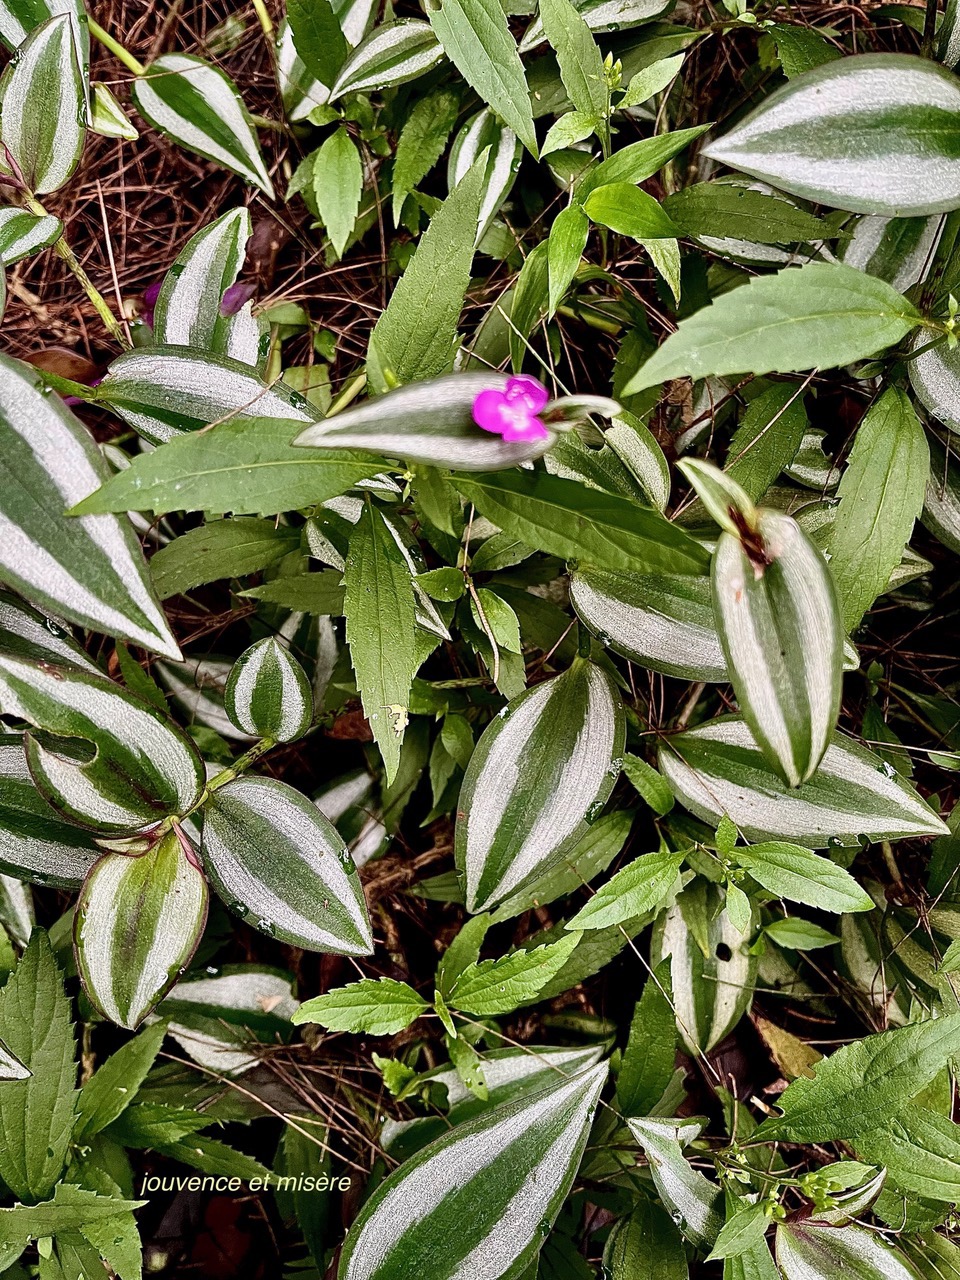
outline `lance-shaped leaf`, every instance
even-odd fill
[[[902,293],[923,278],[939,242],[945,219],[941,214],[927,217],[886,218],[878,216],[867,216],[857,219],[847,240],[840,242],[838,256],[844,263],[885,280]]]
[[[135,857],[119,853],[107,853],[88,874],[77,904],[73,934],[78,968],[87,996],[106,1018],[125,1028],[135,1030],[186,969],[203,933],[208,907],[208,887],[195,852],[183,831],[168,831],[145,853]]]
[[[228,907],[259,930],[281,940],[309,950],[358,955],[372,952],[370,925],[356,867],[337,830],[313,803],[293,788],[276,780],[259,777],[238,778],[215,790],[204,810],[202,858],[212,883]]]
[[[757,1132],[759,1138],[818,1142],[857,1137],[882,1127],[960,1053],[960,1014],[953,1014],[905,1026],[852,1042],[815,1065],[813,1077],[802,1076],[792,1082],[777,1102],[783,1114],[766,1119]]]
[[[259,323],[252,316],[249,301],[237,310],[225,305],[227,292],[235,283],[243,264],[250,231],[250,216],[247,208],[239,207],[228,212],[192,236],[165,276],[155,305],[153,331],[155,344],[181,346],[232,358],[246,365],[257,365],[260,355],[261,336]]]
[[[393,1034],[406,1028],[430,1007],[428,1003],[406,983],[382,977],[378,981],[367,978],[327,992],[304,1002],[291,1018],[295,1024],[314,1023],[329,1029],[381,1035]]]
[[[521,541],[566,559],[585,562],[601,568],[645,573],[702,573],[708,562],[708,552],[677,525],[666,520],[658,511],[638,506],[635,501],[543,472],[500,472],[472,477],[456,476],[456,487],[501,529]]]
[[[508,378],[499,374],[464,373],[418,382],[397,389],[307,428],[296,439],[295,444],[329,449],[361,449],[403,459],[458,470],[494,470],[511,467],[542,455],[557,438],[552,432],[544,440],[507,442],[500,436],[483,430],[474,423],[471,410],[477,395],[488,389],[504,389]]]
[[[33,882],[67,888],[78,887],[100,854],[90,833],[59,820],[36,788],[28,768],[21,735],[0,735],[0,871]]]
[[[233,667],[225,691],[225,708],[232,722],[244,733],[256,737],[267,737],[279,742],[291,741],[301,736],[309,726],[313,711],[313,696],[307,676],[301,665],[275,637],[270,636],[259,641],[244,652]]]
[[[720,910],[720,895],[715,886],[695,882],[655,924],[651,945],[651,963],[655,966],[670,956],[671,985],[677,1028],[688,1050],[693,1053],[710,1052],[736,1025],[751,1003],[758,959],[751,954],[743,932],[736,927],[725,909]],[[689,921],[697,922],[706,919],[705,933],[699,935]]]
[[[37,215],[15,207],[0,207],[0,263],[9,266],[51,244],[62,236],[63,226],[59,219],[51,215]]]
[[[498,1106],[463,1124],[412,1157],[378,1187],[349,1232],[341,1261],[338,1280],[385,1280],[391,1276],[429,1274],[433,1280],[452,1280],[456,1275],[520,1276],[536,1258],[548,1231],[570,1189],[586,1143],[591,1120],[608,1070],[604,1063],[552,1084],[539,1093]]]
[[[32,195],[57,191],[71,176],[79,162],[85,135],[85,89],[76,39],[76,19],[68,11],[47,19],[28,36],[0,82],[4,145]]]
[[[56,619],[43,613],[12,593],[0,588],[0,652],[35,661],[43,661],[79,667],[100,677],[103,673],[74,639],[68,628]]]
[[[651,670],[689,680],[718,682],[728,680],[726,664],[715,622],[711,582],[707,576],[687,575],[616,573],[587,568],[570,575],[570,597],[577,614],[605,645]]]
[[[436,64],[443,57],[443,50],[429,23],[416,19],[402,19],[379,27],[357,45],[344,64],[330,94],[331,101],[348,94],[394,87],[419,76]]]
[[[748,546],[737,534],[722,532],[714,555],[712,581],[718,627],[732,681],[742,713],[769,764],[793,788],[812,776],[824,754],[839,714],[843,636],[833,578],[821,553],[790,516],[765,509],[758,514],[756,540]]]
[[[158,514],[178,510],[202,510],[208,513],[273,514],[322,503],[341,495],[362,480],[382,472],[384,462],[374,456],[331,450],[308,450],[292,447],[299,426],[289,421],[245,419],[223,423],[210,432],[196,431],[173,438],[161,449],[139,455],[127,469],[118,473],[76,508],[78,514],[107,511],[150,510]]]
[[[844,629],[853,629],[879,594],[886,588],[892,572],[897,568],[923,502],[930,468],[929,451],[924,431],[905,392],[892,386],[875,402],[859,426],[850,459],[838,489],[839,502],[827,541],[830,563],[830,576],[836,584]]]
[[[25,749],[30,772],[40,792],[59,815],[95,830],[119,832],[143,829],[170,814],[184,812],[198,799],[204,780],[202,761],[190,740],[154,707],[140,701],[113,682],[77,669],[32,662],[0,655],[0,711],[18,717],[44,733],[26,732]]]
[[[600,888],[566,925],[568,929],[578,930],[604,928],[638,917],[657,906],[675,882],[684,853],[669,851],[645,853],[619,871],[609,882]]]
[[[923,525],[951,550],[960,555],[960,464],[955,457],[947,452],[937,440],[929,438],[931,462],[921,518]]]
[[[348,53],[348,46],[334,5],[328,0],[287,0],[287,18],[298,53],[310,75],[326,85],[332,85]]]
[[[724,717],[670,738],[660,746],[659,765],[681,802],[699,817],[715,826],[726,813],[748,840],[787,839],[818,849],[833,841],[857,845],[860,835],[876,840],[945,834],[946,826],[912,788],[875,754],[845,735],[836,732],[814,777],[792,790],[769,768],[746,723],[737,717]]]
[[[394,781],[400,764],[400,752],[409,713],[411,683],[419,665],[415,640],[415,601],[411,568],[381,512],[368,500],[351,536],[344,572],[346,629],[352,663],[365,714],[383,758],[388,785]],[[390,618],[389,629],[381,626],[384,618]]]
[[[615,1224],[604,1251],[604,1273],[612,1280],[689,1280],[689,1269],[683,1240],[676,1226],[664,1208],[653,1200],[639,1199],[630,1216],[619,1219]]]
[[[429,172],[445,150],[450,134],[459,115],[460,101],[459,93],[452,87],[442,86],[420,97],[413,103],[401,130],[395,154],[392,178],[393,212],[394,225],[398,227],[405,199]]]
[[[323,106],[329,101],[330,89],[309,73],[295,46],[293,35],[289,22],[285,19],[278,26],[275,50],[278,85],[287,119],[292,123],[297,123],[306,119],[315,108]]]
[[[476,241],[480,241],[512,189],[520,163],[523,148],[514,131],[501,124],[492,110],[485,109],[467,120],[457,135],[451,149],[447,177],[451,192],[467,174],[482,152],[487,151],[481,194]]]
[[[0,355],[0,577],[36,603],[80,625],[119,636],[177,659],[180,653],[149,582],[147,571],[129,523],[113,516],[72,520],[63,513],[100,486],[110,471],[82,424],[56,396],[49,395],[37,370]]]
[[[960,1195],[960,1127],[950,1118],[917,1104],[911,1104],[877,1130],[858,1136],[854,1141],[857,1155],[882,1167],[898,1188],[929,1199],[955,1202]]]
[[[691,1165],[683,1154],[683,1146],[698,1136],[703,1121],[629,1118],[628,1125],[647,1158],[654,1183],[663,1203],[668,1209],[687,1238],[699,1248],[710,1248],[723,1226],[722,1193],[719,1187]]]
[[[747,284],[725,293],[684,321],[622,389],[627,396],[671,379],[752,372],[756,374],[834,368],[870,356],[900,341],[921,322],[914,305],[886,283],[841,264],[812,262],[798,268],[789,267],[771,276],[754,276]]]
[[[162,55],[147,68],[146,74],[133,82],[132,95],[137,108],[148,122],[179,144],[243,177],[273,199],[274,190],[246,109],[235,85],[222,71],[197,56],[175,53]]]
[[[624,744],[625,728],[622,707],[611,678],[599,667],[579,659],[566,672],[519,695],[485,730],[468,765],[459,799],[455,851],[458,868],[465,877],[467,910],[475,913],[489,909],[531,883],[557,863],[585,833],[588,823],[611,793]]]
[[[777,1229],[775,1248],[777,1261],[783,1280],[831,1280],[840,1275],[856,1280],[917,1280],[917,1273],[907,1260],[874,1232],[853,1224],[838,1228],[798,1221],[780,1224]]]
[[[226,356],[202,353],[175,346],[135,349],[114,360],[92,399],[110,408],[151,443],[160,444],[184,432],[232,419],[238,421],[261,419],[295,422],[317,421],[320,415],[302,395],[278,381],[269,386],[245,363]]]
[[[0,993],[0,1038],[11,1053],[28,1068],[30,1076],[0,1081],[0,1127],[5,1136],[0,1148],[0,1176],[16,1198],[32,1202],[47,1197],[62,1174],[70,1143],[75,1104],[76,1062],[71,1008],[63,987],[63,978],[44,930],[36,930],[16,969]]]
[[[428,12],[429,21],[445,52],[461,74],[487,105],[492,107],[531,152],[538,154],[529,93],[522,64],[503,9],[496,0],[443,0],[438,7]]]
[[[778,896],[824,910],[841,913],[873,910],[873,900],[857,883],[847,870],[801,846],[779,841],[771,841],[748,846],[736,846],[730,852],[730,857],[746,868],[759,884]]]
[[[960,159],[952,143],[960,121],[960,84],[954,76],[927,58],[887,53],[835,60],[797,77],[770,96],[731,131],[704,149],[707,156],[804,198],[848,211],[896,216],[928,214],[960,208]],[[862,142],[852,154],[850,137],[856,137]]]

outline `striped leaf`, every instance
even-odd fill
[[[139,137],[139,133],[129,120],[125,110],[107,84],[101,82],[92,85],[89,126],[92,132],[105,137],[134,141]]]
[[[405,1162],[375,1190],[349,1232],[340,1263],[339,1280],[390,1280],[394,1277],[423,1275],[435,1280],[452,1280],[457,1276],[507,1277],[524,1275],[534,1261],[571,1186],[583,1154],[591,1122],[607,1073],[607,1064],[596,1065],[565,1080],[558,1077],[542,1091],[496,1107],[460,1125]]]
[[[39,605],[85,627],[114,635],[177,659],[180,653],[149,581],[148,573],[126,517],[67,518],[63,512],[96,490],[110,474],[106,463],[83,426],[57,396],[49,394],[38,371],[0,354],[0,578]]]
[[[30,777],[21,734],[2,734],[0,738],[0,872],[32,882],[66,888],[78,887],[100,854],[90,832],[58,820]]]
[[[789,515],[762,509],[757,518],[758,545],[750,553],[737,535],[725,532],[720,535],[713,561],[712,584],[718,628],[732,682],[743,715],[768,763],[793,788],[812,776],[826,750],[839,713],[843,640],[837,597],[830,571],[821,553]]]
[[[726,664],[715,622],[711,582],[707,576],[612,573],[593,569],[575,571],[570,578],[570,597],[577,614],[606,646],[651,670],[689,680],[719,682],[728,680]]]
[[[30,33],[48,18],[61,14],[70,14],[74,21],[78,45],[82,52],[82,62],[85,68],[89,59],[89,35],[85,18],[85,10],[81,0],[0,0],[0,38],[12,52],[16,51]]]
[[[698,880],[678,897],[677,902],[655,923],[651,943],[651,965],[655,967],[669,956],[673,1001],[678,1032],[691,1053],[709,1052],[734,1028],[751,1003],[758,961],[750,952],[749,939],[736,927],[725,909],[721,909],[721,895],[717,887]],[[705,937],[687,921],[706,921]]]
[[[858,219],[852,229],[849,238],[840,244],[838,256],[842,262],[884,280],[902,294],[924,277],[939,242],[944,222],[942,214],[924,217],[886,218],[878,216],[867,216]]]
[[[300,664],[274,636],[268,636],[247,649],[235,663],[226,686],[224,701],[226,711],[231,720],[243,733],[280,742],[292,741],[305,733],[310,724],[313,712],[313,696],[307,676]]]
[[[76,908],[74,931],[77,965],[86,993],[96,1008],[109,1020],[131,1030],[136,1029],[186,969],[202,935],[207,916],[208,889],[194,849],[183,832],[168,831],[145,853],[135,857],[109,852],[93,867],[83,886]]]
[[[14,1080],[25,1080],[30,1078],[32,1073],[15,1055],[1,1039],[0,1041],[0,1082]]]
[[[951,349],[945,339],[930,347],[928,338],[914,338],[914,349],[928,348],[910,359],[907,366],[912,390],[934,419],[942,424],[951,432],[960,434],[960,348]]]
[[[0,207],[0,263],[6,267],[54,243],[62,234],[63,226],[59,219],[51,215],[37,215],[15,207]]]
[[[57,620],[34,608],[18,597],[0,588],[0,652],[31,660],[73,665],[99,676],[103,673],[77,643],[67,628]]]
[[[152,444],[161,444],[179,434],[231,418],[234,422],[261,419],[295,422],[314,422],[321,416],[304,397],[278,381],[268,386],[247,364],[224,355],[205,354],[175,347],[137,348],[115,359],[92,398],[110,408]]]
[[[767,764],[746,723],[737,717],[724,717],[667,739],[659,748],[660,767],[681,802],[696,815],[715,826],[726,813],[747,840],[786,839],[817,849],[834,842],[856,845],[861,835],[875,841],[945,833],[947,828],[919,795],[877,756],[843,734],[835,733],[816,774],[799,788],[789,789]]]
[[[263,933],[304,949],[351,955],[367,955],[374,949],[364,897],[353,860],[336,829],[308,799],[288,785],[262,776],[237,779],[216,790],[204,809],[203,862],[212,883],[229,908]]]
[[[482,1065],[488,1096],[482,1101],[467,1088],[453,1067],[440,1067],[422,1079],[446,1088],[449,1111],[443,1116],[427,1116],[408,1121],[386,1121],[381,1136],[383,1145],[395,1159],[402,1161],[454,1127],[493,1108],[531,1096],[556,1083],[564,1076],[568,1077],[595,1065],[603,1052],[602,1046],[595,1045],[585,1048],[552,1048],[540,1046],[498,1049],[482,1055]]]
[[[276,63],[278,84],[287,119],[292,124],[305,120],[315,108],[326,105],[330,96],[330,89],[309,73],[297,51],[289,22],[284,18],[278,29],[276,47]]]
[[[189,738],[152,706],[142,702],[111,681],[74,668],[32,662],[0,655],[0,710],[62,740],[81,740],[84,749],[77,758],[66,741],[56,744],[27,730],[24,747],[30,772],[41,794],[61,817],[98,831],[127,832],[142,829],[169,815],[185,811],[198,799],[205,778],[201,759]]]
[[[511,192],[519,168],[523,147],[516,134],[502,123],[490,109],[486,108],[466,121],[455,138],[451,150],[447,171],[448,189],[451,193],[465,176],[484,150],[488,150],[488,155],[481,193],[477,237],[479,242]]]
[[[3,144],[32,195],[54,192],[65,184],[78,165],[85,137],[85,88],[76,39],[76,19],[68,12],[47,19],[28,36],[0,81]]]
[[[331,91],[330,98],[334,100],[347,94],[394,87],[419,76],[436,64],[443,57],[443,50],[428,23],[418,19],[403,19],[378,27],[358,45],[347,59]]]
[[[698,1248],[709,1249],[723,1226],[722,1193],[719,1187],[689,1163],[683,1153],[683,1147],[699,1135],[703,1121],[652,1118],[628,1120],[629,1128],[646,1155],[653,1180],[662,1201],[684,1235]]]
[[[845,58],[827,63],[791,80],[724,136],[703,149],[706,155],[798,196],[836,208],[895,217],[938,213],[960,207],[960,159],[952,144],[960,119],[960,83],[955,76],[926,58],[887,53]],[[861,139],[855,156],[851,153],[850,137]]]
[[[459,470],[494,470],[511,467],[542,455],[557,438],[552,433],[544,440],[507,443],[502,437],[480,429],[473,421],[471,410],[477,395],[487,389],[504,389],[508,378],[498,373],[466,373],[442,377],[401,387],[307,428],[294,442],[298,445],[336,449],[357,448],[411,461]]]
[[[942,543],[956,554],[960,554],[960,465],[942,446],[934,437],[928,437],[931,457],[931,467],[927,484],[921,521]]]
[[[243,265],[250,232],[250,216],[247,208],[239,207],[230,211],[192,236],[165,276],[155,307],[153,328],[155,344],[186,346],[198,351],[230,357],[245,365],[257,366],[261,353],[261,331],[248,302],[237,311],[224,314],[223,305],[226,292],[234,284]]]
[[[916,1280],[917,1273],[904,1257],[894,1250],[872,1230],[851,1224],[841,1229],[798,1221],[780,1224],[777,1229],[775,1249],[777,1262],[783,1280],[835,1280],[840,1274],[852,1280]]]
[[[222,71],[198,57],[175,53],[161,56],[148,67],[146,74],[133,82],[132,95],[136,107],[149,123],[179,144],[241,176],[273,199],[274,190],[246,109],[235,85]]]
[[[459,799],[455,843],[456,865],[465,879],[467,911],[484,912],[533,883],[560,860],[583,835],[612,790],[626,738],[622,706],[611,678],[600,668],[579,658],[566,672],[520,694],[486,728],[468,765]]]

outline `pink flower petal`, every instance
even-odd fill
[[[503,439],[508,442],[525,441],[535,441],[548,438],[549,432],[542,422],[537,417],[529,416],[522,422],[510,423],[503,431]]]
[[[484,430],[498,434],[502,434],[505,424],[504,414],[508,407],[504,393],[496,389],[486,389],[475,397],[472,408],[473,421]]]
[[[507,399],[514,403],[522,403],[531,415],[536,415],[545,407],[549,400],[549,394],[546,388],[536,379],[528,375],[517,375],[508,379],[505,394]]]

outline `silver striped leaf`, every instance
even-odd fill
[[[655,437],[641,420],[628,412],[621,410],[604,433],[605,441],[637,480],[652,505],[662,512],[666,512],[671,490],[671,478],[668,464]]]
[[[17,717],[43,733],[39,736],[28,730],[24,742],[29,770],[41,794],[60,817],[100,832],[128,832],[141,830],[172,814],[188,810],[198,798],[204,782],[203,765],[192,741],[158,711],[107,679],[75,668],[36,662],[0,655],[0,713]],[[74,748],[78,739],[83,746],[79,753]]]
[[[466,121],[455,137],[450,154],[447,173],[448,191],[452,192],[465,176],[483,151],[489,151],[481,192],[477,236],[478,244],[509,195],[515,181],[523,151],[523,146],[516,134],[499,120],[490,108],[485,108]]]
[[[173,658],[181,656],[151,585],[149,575],[128,520],[122,516],[67,517],[64,512],[99,488],[111,473],[84,426],[56,396],[50,394],[37,370],[0,354],[0,578],[36,604],[81,626],[120,637]]]
[[[278,28],[276,47],[276,63],[278,84],[287,120],[292,124],[305,120],[315,108],[326,105],[330,97],[330,89],[310,75],[297,52],[289,22],[285,17]]]
[[[750,950],[750,927],[742,934],[722,907],[720,889],[699,879],[680,895],[674,905],[655,922],[651,942],[651,965],[655,968],[665,957],[670,956],[673,1001],[678,1031],[690,1053],[709,1052],[733,1029],[750,1006],[756,979],[758,959]],[[687,923],[685,909],[698,919],[700,911],[708,923],[704,947]]]
[[[502,437],[482,430],[474,423],[471,412],[476,395],[487,389],[505,389],[507,376],[495,373],[466,373],[446,376],[401,387],[307,428],[293,443],[300,445],[332,449],[359,448],[392,457],[463,471],[488,471],[508,468],[543,455],[557,437],[551,432],[545,440],[505,442]]]
[[[101,677],[103,673],[76,642],[67,627],[58,620],[37,610],[15,595],[0,588],[0,653],[25,658],[29,660],[73,665]]]
[[[918,794],[876,755],[842,733],[835,733],[816,774],[799,788],[791,789],[769,768],[746,723],[738,717],[723,717],[664,740],[659,751],[659,766],[680,801],[697,816],[714,826],[727,814],[747,840],[788,839],[808,847],[821,848],[835,842],[856,846],[862,836],[874,841],[943,834],[949,830]]]
[[[191,55],[174,53],[163,55],[150,64],[145,75],[134,80],[131,93],[136,107],[148,122],[177,143],[237,174],[260,189],[271,200],[274,196],[274,189],[247,111],[234,83],[220,70],[202,59]]]
[[[0,921],[9,937],[17,947],[25,949],[29,943],[30,936],[36,923],[33,894],[29,884],[13,876],[0,874]]]
[[[842,471],[827,454],[825,450],[826,433],[822,430],[812,429],[805,432],[794,458],[784,469],[783,474],[799,484],[823,493],[836,488],[842,476]]]
[[[368,955],[374,947],[362,888],[352,859],[340,835],[314,804],[292,787],[262,776],[236,779],[215,791],[204,809],[203,862],[212,883],[229,908],[263,933],[303,949],[350,955]]]
[[[594,32],[618,31],[625,30],[650,22],[670,8],[672,0],[575,0],[574,6],[590,30]],[[525,33],[519,45],[520,52],[525,53],[545,42],[546,38],[541,20],[538,16]]]
[[[4,1042],[0,1039],[0,1081],[25,1080],[31,1077],[32,1073],[9,1048]]]
[[[844,58],[826,63],[789,81],[723,137],[703,148],[705,155],[798,196],[836,208],[891,217],[916,216],[949,211],[960,206],[960,160],[951,143],[960,121],[960,80],[930,60],[910,55],[883,53]],[[854,155],[850,147],[851,136],[861,141]]]
[[[951,349],[945,339],[930,347],[929,334],[926,339],[915,338],[912,345],[915,350],[928,347],[906,363],[912,390],[933,418],[952,432],[960,434],[960,347]]]
[[[775,1247],[777,1263],[783,1280],[835,1280],[840,1274],[852,1280],[917,1280],[917,1273],[904,1256],[894,1250],[875,1231],[852,1224],[839,1229],[832,1226],[819,1226],[802,1221],[780,1223],[777,1229]]]
[[[591,569],[574,572],[570,578],[570,599],[578,615],[606,646],[651,670],[679,678],[714,683],[728,680],[726,663],[716,627],[710,578],[696,575],[640,575]]]
[[[841,241],[838,256],[841,262],[882,279],[902,293],[925,277],[937,248],[945,220],[942,214],[926,217],[887,218],[867,215],[857,220],[847,240]]]
[[[661,1200],[680,1230],[696,1247],[706,1250],[713,1244],[723,1225],[723,1194],[719,1186],[690,1164],[683,1153],[683,1148],[700,1135],[704,1122],[690,1119],[632,1118],[627,1121],[630,1130],[646,1155],[652,1177]]]
[[[624,711],[611,677],[597,665],[578,658],[566,672],[523,692],[497,715],[481,736],[466,771],[458,803],[455,848],[457,867],[465,881],[467,910],[473,913],[489,910],[534,883],[557,864],[582,836],[609,796],[617,776],[625,739]]]
[[[186,834],[168,830],[147,852],[136,856],[111,852],[102,857],[89,873],[78,899],[74,921],[74,939],[77,967],[87,996],[104,1017],[120,1026],[134,1031],[185,971],[199,943],[206,922],[209,892],[195,852]]]
[[[89,127],[92,132],[105,137],[135,141],[139,136],[139,132],[130,121],[124,109],[107,84],[100,82],[92,85]]]
[[[245,734],[281,742],[291,741],[302,736],[310,725],[313,712],[313,696],[305,671],[284,645],[271,635],[254,644],[243,653],[234,665],[225,689],[224,702],[226,712],[233,724]]]
[[[481,1100],[466,1087],[456,1070],[452,1066],[441,1067],[421,1077],[422,1082],[445,1087],[448,1110],[443,1116],[427,1116],[408,1121],[387,1120],[381,1133],[381,1142],[393,1158],[401,1162],[457,1125],[493,1108],[539,1092],[564,1077],[572,1076],[596,1064],[603,1054],[603,1046],[595,1045],[584,1048],[551,1048],[539,1046],[499,1049],[482,1055],[481,1062],[487,1089],[486,1100]]]
[[[949,454],[934,437],[928,436],[931,456],[931,465],[921,517],[922,524],[953,552],[960,555],[960,466],[955,457]]]
[[[111,409],[152,444],[161,444],[176,436],[228,418],[235,420],[268,419],[307,423],[318,421],[319,414],[302,395],[278,381],[268,386],[249,366],[229,357],[195,352],[183,347],[137,348],[117,358],[109,367],[108,374],[96,390],[95,401]]]
[[[155,344],[183,346],[232,358],[246,365],[257,366],[263,356],[261,326],[253,317],[249,301],[233,314],[223,314],[222,306],[226,292],[236,281],[243,264],[251,228],[250,216],[247,208],[239,207],[228,212],[192,236],[165,276],[155,305],[153,330]]]
[[[90,833],[58,819],[37,789],[30,775],[20,734],[2,734],[0,738],[0,872],[35,883],[63,888],[75,888],[79,886],[94,863],[101,855]]]
[[[837,721],[840,706],[843,639],[838,600],[830,570],[819,550],[790,516],[764,508],[758,514],[757,531],[762,547],[762,560],[750,555],[738,536],[724,531],[718,541],[712,568],[713,597],[719,631],[730,676],[743,715],[769,764],[794,788],[809,778],[819,765]]]
[[[955,69],[960,60],[960,5],[957,0],[945,0],[942,17],[938,31],[937,56],[938,60],[951,69]]]
[[[27,37],[0,80],[4,150],[15,164],[32,195],[48,194],[62,188],[79,164],[85,137],[85,84],[76,37],[76,19],[69,13],[61,13],[44,21]]]
[[[521,1276],[534,1263],[576,1175],[608,1068],[604,1062],[566,1079],[560,1077],[541,1091],[487,1111],[459,1126],[406,1161],[375,1190],[349,1232],[340,1263],[339,1280],[388,1280],[402,1276],[429,1276],[431,1280]]]
[[[442,59],[443,51],[428,22],[418,19],[400,19],[377,28],[360,43],[346,60],[331,91],[330,99],[335,100],[347,94],[394,87],[421,75]]]
[[[48,18],[67,13],[73,18],[77,43],[80,50],[82,65],[86,68],[89,58],[89,37],[83,0],[0,0],[0,39],[13,53],[19,48],[30,33]]]
[[[60,220],[52,215],[37,215],[16,207],[0,207],[0,264],[6,267],[50,245],[62,236],[63,226]]]

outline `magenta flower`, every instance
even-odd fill
[[[501,435],[506,442],[543,440],[550,434],[538,415],[549,401],[549,393],[539,381],[527,375],[509,377],[505,390],[487,389],[477,394],[472,407],[473,421],[485,431]]]
[[[154,313],[156,305],[162,285],[162,280],[158,280],[147,287],[143,294],[143,303],[142,318],[152,328],[154,324]]]

